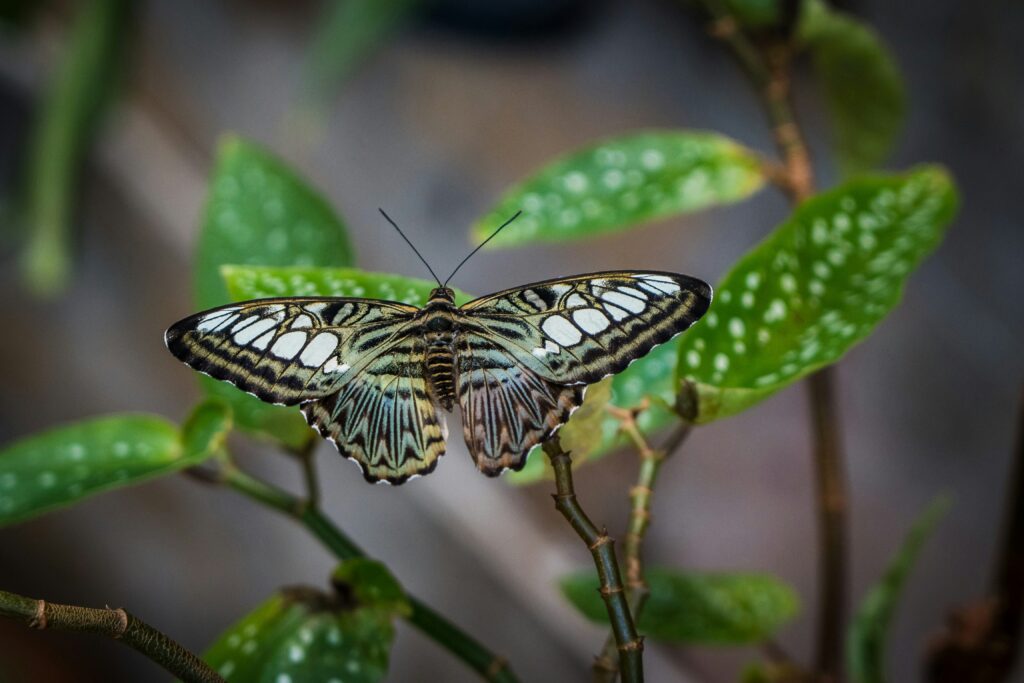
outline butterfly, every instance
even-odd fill
[[[309,423],[344,455],[358,463],[367,481],[397,484],[432,471],[445,451],[447,432],[444,414],[459,405],[464,438],[477,469],[490,476],[524,467],[530,449],[549,438],[582,403],[587,386],[617,372],[691,326],[710,307],[712,288],[697,278],[666,272],[610,271],[542,281],[477,298],[457,308],[452,290],[439,281],[423,308],[391,301],[360,298],[310,297],[260,299],[218,307],[186,317],[165,331],[168,351],[193,369],[228,382],[268,403],[299,407]]]
[[[699,279],[671,273],[615,271],[548,280],[499,292],[455,307],[453,289],[436,287],[423,308],[390,301],[354,298],[310,297],[263,299],[219,307],[187,317],[166,330],[165,339],[169,352],[196,370],[231,383],[265,401],[283,405],[298,405],[312,426],[346,456],[358,462],[367,480],[399,484],[413,476],[431,472],[445,449],[447,430],[442,412],[460,407],[465,441],[478,468],[487,476],[523,468],[529,449],[549,438],[582,402],[587,386],[619,371],[684,330],[704,314],[711,301],[711,288]]]

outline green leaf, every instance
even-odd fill
[[[861,603],[849,628],[847,648],[847,663],[850,676],[854,683],[883,683],[887,680],[884,673],[885,657],[885,642],[889,627],[904,585],[922,547],[950,506],[950,501],[943,495],[934,500],[919,517],[906,537],[901,548],[891,562],[880,580],[868,593]]]
[[[761,574],[683,572],[668,568],[651,568],[645,574],[651,592],[639,621],[639,632],[655,641],[734,645],[759,642],[775,633],[779,627],[794,617],[798,610],[798,598],[791,588],[776,578]],[[599,593],[599,581],[592,569],[565,576],[560,582],[561,591],[577,609],[590,620],[599,623],[608,623],[607,611]]]
[[[237,301],[255,298],[289,296],[361,297],[388,300],[418,306],[425,304],[436,283],[430,281],[393,274],[371,272],[352,268],[225,266],[221,269],[224,281],[232,298]],[[456,303],[461,304],[473,298],[455,289]]]
[[[342,680],[354,683],[372,683],[383,679],[387,671],[389,651],[394,637],[393,618],[411,613],[411,608],[401,588],[383,565],[369,560],[357,559],[343,563],[335,573],[336,593],[327,594],[308,588],[285,589],[261,605],[222,634],[203,658],[228,681],[261,682]]]
[[[198,248],[196,272],[196,297],[199,308],[206,309],[231,301],[218,269],[225,264],[245,264],[279,266],[350,266],[354,258],[345,227],[321,195],[281,161],[256,145],[236,137],[228,137],[221,144],[212,177]],[[290,447],[298,448],[313,435],[298,410],[266,404],[225,383],[203,377],[202,381],[209,394],[230,403],[239,427],[272,436]]]
[[[804,202],[790,218],[740,260],[719,284],[710,312],[679,340],[679,378],[694,383],[698,396],[697,422],[706,422],[736,414],[813,371],[837,361],[852,346],[866,337],[899,302],[907,276],[936,248],[956,210],[957,196],[950,176],[940,167],[923,167],[902,175],[880,175],[853,180]]]
[[[901,76],[894,60],[881,39],[872,28],[852,16],[832,10],[822,0],[804,0],[797,32],[799,39],[810,51],[815,73],[831,115],[835,150],[841,171],[847,175],[876,167],[886,159],[905,120],[906,97]]]
[[[42,104],[29,142],[26,187],[26,219],[29,235],[21,266],[28,286],[39,295],[51,296],[60,292],[66,284],[71,270],[71,226],[81,165],[103,111],[114,89],[130,7],[128,0],[93,0],[80,5],[69,37],[68,46]]]
[[[204,405],[188,421],[184,435],[171,423],[160,417],[138,414],[117,415],[86,420],[27,437],[0,450],[0,526],[24,520],[106,490],[127,486],[200,463],[214,452],[230,424],[223,407]]]
[[[783,15],[779,0],[725,0],[729,14],[737,19],[740,25],[745,28],[754,30],[772,28],[778,26],[781,22]]]
[[[380,610],[390,615],[406,617],[411,615],[412,608],[402,587],[384,564],[378,561],[365,558],[355,558],[341,563],[336,569],[331,578],[332,584],[337,592],[346,596],[347,600],[354,602],[358,606]]]
[[[311,44],[305,67],[305,82],[306,96],[311,99],[322,100],[348,78],[359,64],[382,45],[419,7],[419,0],[334,0],[325,7],[324,14],[316,24],[317,28]]]
[[[480,242],[517,211],[522,210],[523,215],[497,235],[487,246],[514,246],[528,243],[574,240],[628,228],[643,222],[695,211],[744,199],[764,185],[760,162],[755,154],[728,138],[713,133],[689,131],[653,131],[633,134],[608,140],[572,153],[549,164],[507,192],[498,205],[474,226],[471,239]]]

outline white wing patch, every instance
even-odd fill
[[[641,274],[636,277],[640,286],[648,291],[658,294],[671,294],[680,291],[681,287],[667,276],[654,274]]]
[[[248,324],[234,335],[234,342],[240,345],[246,345],[264,333],[268,331],[277,325],[279,321],[275,320],[274,317],[265,317]]]
[[[303,332],[294,332],[288,332],[280,336],[271,348],[270,352],[279,358],[286,360],[291,360],[302,350],[306,343],[307,335]]]
[[[542,324],[542,330],[551,340],[562,346],[572,346],[582,340],[582,333],[567,319],[559,315],[551,315]]]
[[[339,344],[339,340],[336,335],[328,332],[322,332],[313,338],[302,352],[299,358],[300,362],[309,367],[317,367],[325,363],[328,358],[337,348]]]
[[[632,313],[637,314],[643,312],[647,303],[619,290],[609,290],[601,293],[601,299],[624,309]],[[617,321],[623,319],[615,315],[615,312],[608,308],[609,311]]]
[[[583,331],[591,335],[597,334],[608,328],[610,322],[605,315],[595,308],[585,308],[574,311],[572,315],[573,320]]]

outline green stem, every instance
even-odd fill
[[[554,496],[556,509],[562,514],[585,543],[593,557],[601,584],[600,592],[606,606],[619,653],[621,673],[624,683],[640,683],[643,679],[642,654],[644,641],[637,632],[628,601],[625,594],[614,548],[614,542],[605,529],[599,530],[589,519],[578,502],[574,489],[570,455],[561,448],[558,437],[554,436],[543,444],[543,448],[550,460],[554,473],[557,492]]]
[[[119,63],[120,45],[123,41],[131,4],[126,0],[94,0],[81,3],[68,37],[68,47],[46,93],[29,142],[26,187],[26,216],[30,231],[21,265],[28,284],[36,293],[45,296],[57,294],[65,286],[70,270],[70,225],[72,221],[75,188],[83,159],[103,108],[109,98]]]
[[[245,473],[232,464],[228,464],[220,471],[220,480],[227,486],[264,505],[277,510],[299,522],[341,561],[366,556],[365,552],[349,538],[316,506],[274,486]],[[409,622],[476,671],[483,679],[497,683],[517,683],[517,679],[504,658],[498,656],[414,596],[408,596],[412,609]]]
[[[184,681],[198,683],[223,683],[223,679],[201,659],[164,634],[122,609],[100,609],[53,603],[25,597],[0,590],[0,616],[19,619],[31,628],[64,630],[105,635],[129,646]]]
[[[640,461],[637,482],[630,490],[631,509],[624,547],[625,554],[626,582],[629,606],[634,619],[638,624],[649,593],[648,586],[644,578],[642,547],[652,515],[651,509],[655,484],[662,465],[682,444],[690,433],[691,425],[684,421],[671,434],[661,448],[652,449],[637,425],[634,411],[615,409],[615,415],[620,421],[620,429],[633,443]],[[593,667],[593,680],[599,683],[611,683],[618,677],[619,659],[615,636],[612,632],[606,639],[601,655],[595,661]]]

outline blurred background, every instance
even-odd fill
[[[60,296],[38,297],[18,268],[23,224],[13,218],[10,199],[23,191],[29,134],[82,2],[12,3],[0,34],[0,193],[4,196],[0,259],[3,317],[0,338],[0,443],[67,421],[112,411],[151,411],[180,420],[200,394],[195,378],[165,351],[160,335],[168,324],[192,311],[192,255],[213,152],[220,136],[233,131],[260,142],[302,170],[344,216],[362,268],[425,276],[421,263],[376,213],[379,205],[391,213],[439,273],[468,252],[467,230],[509,184],[561,153],[601,138],[652,126],[714,129],[770,154],[773,144],[758,100],[729,55],[685,4],[668,0],[494,0],[437,0],[393,27],[350,70],[312,74],[308,63],[332,3],[223,0],[139,0],[123,20],[108,101],[72,196],[73,268]],[[951,609],[984,593],[995,551],[1024,367],[1024,230],[1020,218],[1021,170],[1024,166],[1024,7],[1019,3],[847,1],[839,5],[878,28],[903,70],[909,93],[909,119],[890,168],[935,161],[949,166],[962,191],[963,207],[941,248],[911,279],[902,305],[837,367],[851,501],[851,604],[876,579],[919,510],[938,492],[950,492],[955,505],[925,548],[896,615],[889,662],[893,681],[918,680],[922,652]],[[453,439],[441,467],[429,477],[398,488],[370,486],[326,444],[318,449],[326,510],[355,540],[389,565],[405,586],[509,659],[523,680],[583,680],[604,632],[571,609],[555,589],[554,578],[591,560],[551,503],[549,483],[518,489],[477,475],[460,439]],[[233,495],[178,476],[90,499],[72,509],[0,531],[0,588],[53,601],[125,607],[196,651],[281,585],[323,584],[335,562],[294,524]],[[812,641],[817,559],[806,388],[801,383],[726,423],[698,430],[662,474],[646,553],[651,564],[774,572],[799,589],[803,614],[781,634],[785,647],[805,660]],[[478,294],[553,276],[603,269],[636,268],[680,271],[715,282],[737,257],[788,214],[786,198],[770,190],[745,203],[582,244],[481,252],[460,272],[456,286]],[[139,655],[103,638],[34,631],[0,620],[0,680],[151,680],[158,671]],[[755,650],[649,647],[649,680],[733,681]],[[621,536],[636,460],[620,455],[579,471],[576,485],[591,517]],[[388,680],[475,681],[469,669],[401,622]],[[827,162],[823,113],[808,78],[795,86],[822,187],[837,178]],[[295,466],[254,441],[240,439],[235,449],[246,467],[294,487],[300,484]]]

